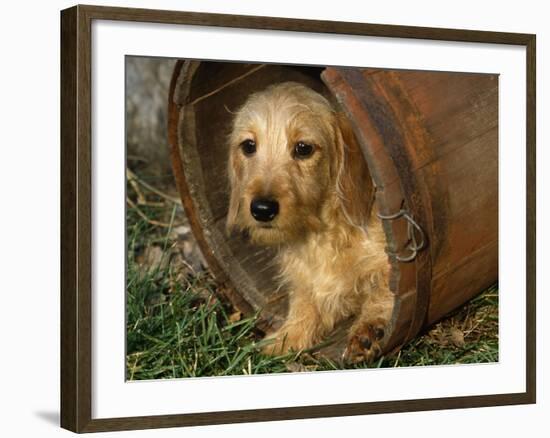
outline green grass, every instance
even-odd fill
[[[211,287],[211,279],[198,276],[181,287],[177,287],[162,298],[158,300],[158,292],[153,292],[152,302],[148,302],[148,296],[151,292],[150,288],[137,286],[128,296],[128,336],[127,379],[147,379],[252,374],[286,371],[285,360],[262,356],[257,350],[255,343],[255,317],[243,318],[237,321],[232,321],[226,308],[217,299],[205,300],[203,295],[197,295],[193,289],[200,284],[200,288]],[[162,280],[157,281],[150,279],[143,282],[162,284]],[[167,293],[169,285],[165,284],[162,292]]]
[[[180,259],[173,257],[176,243],[169,236],[176,217],[176,205],[168,203],[164,208],[154,196],[151,205],[128,206],[127,213],[128,252],[127,275],[127,379],[134,380],[310,371],[322,371],[343,369],[344,365],[306,352],[275,357],[260,354],[259,348],[263,345],[261,334],[256,328],[256,316],[243,317],[227,303],[220,301],[216,283],[207,271],[196,272],[183,265]],[[493,362],[498,361],[498,289],[495,285],[397,352],[384,356],[370,367],[418,366]],[[159,256],[153,264],[143,258],[150,247],[156,247]],[[345,366],[347,368],[366,368],[366,364]]]

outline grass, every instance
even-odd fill
[[[135,198],[127,209],[128,257],[127,270],[127,379],[136,380],[309,371],[322,371],[343,369],[343,365],[324,358],[318,358],[308,352],[295,353],[274,357],[261,354],[259,349],[263,344],[261,334],[256,328],[256,316],[245,317],[218,298],[216,282],[207,271],[191,269],[178,254],[177,243],[171,233],[179,214],[177,204],[164,200],[156,194],[137,194],[135,184],[128,187],[128,193]],[[498,361],[498,288],[494,286],[475,298],[396,353],[386,355],[370,367],[398,367],[493,362]],[[345,366],[347,368],[366,368],[365,364]]]

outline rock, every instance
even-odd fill
[[[139,166],[141,175],[158,177],[165,177],[167,181],[172,180],[171,173],[171,167],[167,137],[167,112],[169,85],[175,60],[171,59],[140,57],[126,57],[126,89],[127,159],[134,169]]]

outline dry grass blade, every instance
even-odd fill
[[[128,196],[126,200],[129,206],[134,209],[137,214],[144,220],[148,223],[157,227],[170,228],[181,225],[181,223],[179,224],[172,224],[159,221],[151,219],[139,208],[137,204],[132,201]]]
[[[132,182],[136,182],[140,185],[146,189],[159,196],[173,203],[181,205],[181,201],[179,198],[171,196],[144,181],[128,168],[127,167],[126,172],[128,181],[132,184]],[[137,190],[136,193],[140,193]]]

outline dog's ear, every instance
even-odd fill
[[[341,113],[335,114],[336,122],[336,154],[335,167],[336,191],[343,211],[347,219],[352,225],[365,226],[370,216],[375,194],[375,188],[368,168],[359,144],[354,134],[350,123],[345,115]]]
[[[230,185],[230,193],[228,211],[226,221],[226,229],[229,234],[235,229],[237,224],[237,218],[240,208],[241,199],[240,192],[240,187],[238,175],[238,165],[231,156],[228,165],[228,177]]]

